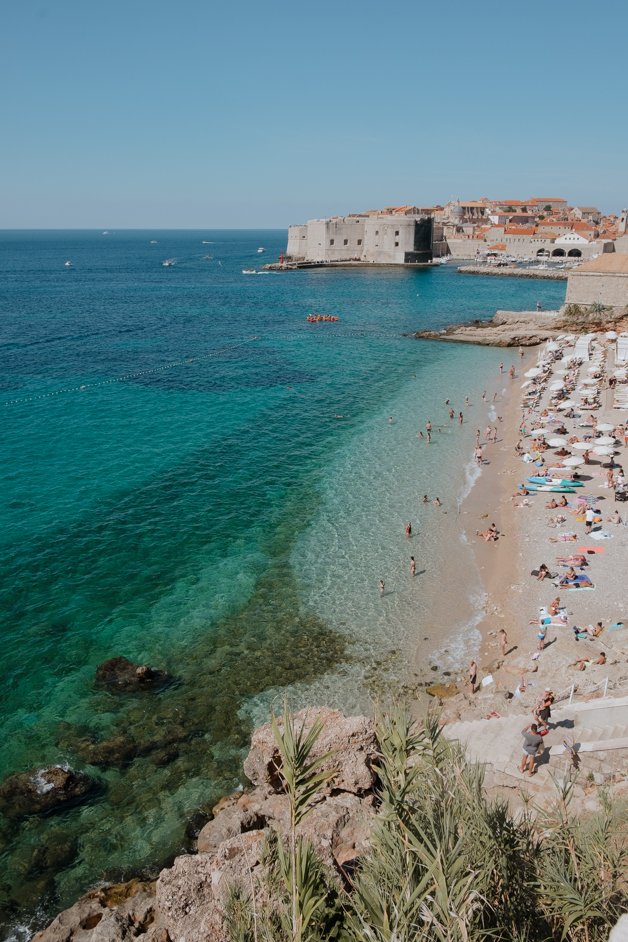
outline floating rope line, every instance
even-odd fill
[[[62,395],[81,392],[118,383],[123,383],[140,377],[164,372],[182,366],[188,365],[219,356],[227,352],[238,348],[259,339],[256,335],[244,340],[231,344],[208,353],[171,362],[158,367],[127,373],[117,377],[72,387],[68,387],[32,396],[6,400],[3,405],[8,406],[24,404],[47,399]]]

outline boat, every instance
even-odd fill
[[[163,267],[173,267],[175,264],[175,260],[171,258],[172,259],[167,259],[162,262]]]
[[[242,272],[243,275],[252,275],[257,274],[256,270],[254,269],[243,269]]]
[[[550,485],[529,483],[525,486],[528,491],[541,492],[570,493],[574,494],[577,493],[576,488],[558,485]]]
[[[307,315],[306,320],[309,323],[334,323],[339,321],[339,316],[335,315],[320,314],[316,313]]]
[[[533,476],[528,478],[528,481],[534,484],[544,484],[554,486],[563,486],[573,488],[584,486],[584,483],[580,481],[576,481],[568,479],[551,478],[538,476]]]
[[[200,244],[214,244],[210,241],[208,240],[202,240],[202,243]]]
[[[73,264],[71,260],[66,260],[64,264],[64,267],[68,268],[72,268],[73,266]]]
[[[212,260],[213,258],[214,257],[208,254],[206,255],[204,255],[203,258],[205,260]]]
[[[156,240],[150,240],[150,243],[151,245],[158,244],[158,241]]]
[[[257,252],[259,254],[261,254],[265,252],[265,248],[263,247],[258,247]]]

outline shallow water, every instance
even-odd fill
[[[253,721],[266,718],[269,704],[290,690],[293,703],[321,700],[359,710],[413,673],[415,647],[425,636],[455,662],[474,609],[457,625],[461,601],[478,589],[474,572],[459,572],[456,509],[472,447],[473,424],[450,425],[443,404],[448,396],[460,409],[465,394],[475,399],[496,373],[500,351],[414,341],[402,333],[493,313],[497,307],[529,308],[538,300],[550,308],[565,294],[562,283],[457,276],[448,265],[425,271],[321,271],[245,276],[241,272],[279,254],[286,237],[282,232],[0,233],[1,388],[4,460],[0,470],[2,646],[2,775],[64,760],[94,773],[106,786],[99,800],[56,816],[0,825],[4,872],[0,889],[4,923],[29,922],[71,902],[92,882],[160,864],[186,845],[186,822],[239,781],[241,756]],[[94,688],[96,665],[117,654],[170,670],[180,683],[153,697],[118,697]],[[142,754],[122,766],[91,766],[95,742],[130,735]],[[304,316],[314,310],[340,314],[339,324],[308,325]],[[442,428],[429,448],[416,437],[428,417]],[[425,492],[442,498],[442,510],[418,503]],[[409,553],[415,553],[419,576],[409,579]],[[45,866],[32,850],[43,843],[49,851]],[[413,540],[402,537],[405,519],[413,521]],[[383,598],[376,589],[380,577],[387,583]],[[431,622],[438,601],[441,623]]]

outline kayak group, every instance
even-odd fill
[[[338,322],[340,318],[335,315],[311,314],[307,315],[306,319],[308,323],[330,322]]]

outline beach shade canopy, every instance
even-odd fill
[[[614,454],[614,450],[612,446],[607,446],[595,445],[592,450],[594,454],[600,456],[609,457]]]
[[[548,440],[547,444],[551,447],[556,448],[560,447],[566,444],[566,439],[558,436],[552,438]]]
[[[626,378],[627,372],[626,368],[625,367],[623,368],[619,368],[614,371],[614,376],[617,378],[622,379]]]
[[[597,431],[604,432],[609,432],[614,430],[614,425],[607,423],[598,423],[596,427]]]
[[[571,408],[575,405],[574,401],[570,400],[565,400],[557,405],[556,408],[562,410]]]
[[[584,378],[582,381],[582,385],[597,385],[599,381],[600,380],[592,377],[587,377],[589,378]]]
[[[562,381],[555,381],[550,384],[549,389],[551,391],[557,391],[562,389],[564,385]]]
[[[615,439],[610,436],[599,436],[595,441],[595,445],[609,446],[615,444]]]
[[[584,451],[589,450],[592,446],[591,442],[578,441],[576,442],[570,443],[569,447],[573,450]]]
[[[534,367],[529,369],[529,370],[525,372],[524,376],[528,378],[534,378],[539,376],[544,371],[538,367]]]
[[[618,336],[616,332],[611,330],[611,331],[606,332],[605,337],[609,340],[616,340]]]
[[[571,456],[564,459],[563,465],[570,467],[576,467],[584,463],[584,458],[577,456]]]

